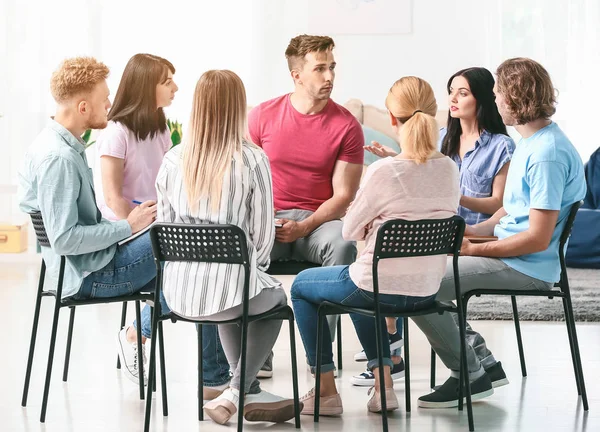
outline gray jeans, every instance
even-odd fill
[[[251,322],[248,327],[246,372],[244,389],[246,393],[258,393],[261,388],[256,376],[270,354],[279,334],[282,322],[273,320]],[[240,324],[220,324],[218,327],[221,343],[233,374],[230,386],[240,390],[241,368],[237,366],[241,358],[241,339],[242,333]],[[249,300],[249,315],[257,315],[268,311],[278,306],[287,304],[287,298],[283,288],[263,289],[261,293]],[[242,305],[237,306],[203,318],[211,320],[226,320],[238,318],[243,314]]]
[[[530,277],[513,269],[497,258],[492,258],[461,256],[458,262],[461,292],[465,293],[475,289],[482,289],[547,290],[552,288],[553,284]],[[427,337],[432,347],[447,367],[454,372],[458,371],[460,366],[460,339],[457,314],[447,312],[443,314],[434,314],[412,318]],[[486,369],[495,364],[496,360],[488,348],[483,337],[467,324],[467,360],[469,372],[481,375],[481,366]],[[455,290],[453,272],[452,257],[448,257],[446,273],[442,280],[436,299],[443,302],[450,302],[455,300]]]
[[[342,239],[342,230],[343,222],[339,219],[324,223],[307,236],[290,243],[283,243],[275,241],[271,254],[271,261],[287,260],[306,261],[326,266],[345,265],[351,265],[356,259],[357,253],[356,242]],[[311,216],[314,212],[306,210],[294,209],[277,211],[274,219],[287,219],[297,221],[301,221]],[[339,316],[328,316],[328,324],[332,341],[335,339],[336,326]]]

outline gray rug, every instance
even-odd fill
[[[573,307],[576,321],[600,322],[600,270],[580,269],[568,269],[567,273],[569,277]],[[555,298],[551,300],[545,297],[516,297],[520,320],[537,321],[564,321],[564,311],[561,299]],[[469,320],[513,320],[510,296],[483,296],[478,298],[473,296],[469,302],[467,315]]]

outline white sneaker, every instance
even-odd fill
[[[128,342],[126,334],[127,334],[127,328],[120,330],[117,336],[117,349],[121,365],[121,369],[126,377],[134,383],[139,385],[138,349],[137,342],[133,343]],[[144,373],[144,385],[147,385],[148,380],[147,377],[147,359],[144,345],[142,345],[142,357]]]
[[[293,399],[287,399],[263,390],[255,394],[249,394],[245,395],[244,404],[244,418],[248,421],[263,421],[277,423],[281,423],[289,420],[294,417],[294,403]],[[303,403],[300,401],[300,412],[303,408]]]

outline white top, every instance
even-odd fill
[[[181,161],[183,145],[177,146],[166,154],[157,178],[158,207],[157,222],[196,224],[231,224],[240,227],[246,234],[251,267],[249,298],[253,298],[266,288],[280,287],[280,282],[265,273],[270,263],[270,255],[275,238],[272,183],[269,162],[263,151],[253,144],[244,142],[241,155],[234,155],[229,173],[224,178],[219,211],[212,211],[206,198],[200,200],[197,210],[193,211],[189,207],[182,177]],[[196,318],[214,314],[242,304],[244,277],[243,266],[231,264],[186,262],[167,262],[164,269],[163,290],[166,301],[171,310],[179,315],[190,318]]]

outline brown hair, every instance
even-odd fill
[[[389,111],[403,126],[400,133],[400,139],[402,146],[415,156],[416,163],[424,163],[437,148],[437,143],[439,131],[435,118],[437,106],[433,90],[427,82],[420,78],[412,76],[407,76],[396,81],[389,91],[385,104]]]
[[[195,90],[190,121],[182,155],[182,174],[189,205],[192,210],[197,209],[201,198],[208,199],[211,207],[214,211],[219,208],[224,177],[229,172],[234,154],[241,153],[243,140],[246,133],[246,94],[243,82],[234,72],[227,70],[211,70],[204,73],[198,81]]]
[[[95,85],[104,80],[109,76],[109,68],[104,64],[91,57],[76,57],[64,60],[56,71],[52,74],[50,86],[52,96],[57,103],[63,103],[78,94],[91,91]]]
[[[305,57],[308,53],[315,52],[325,52],[333,49],[335,46],[333,39],[327,36],[316,36],[303,34],[292,38],[285,52],[286,57],[288,62],[288,66],[290,71],[297,67],[302,67],[306,61]]]
[[[517,124],[525,124],[538,119],[548,119],[556,112],[556,92],[548,72],[542,65],[528,58],[514,58],[504,61],[497,69],[497,90],[503,95],[510,113],[515,119]]]
[[[157,132],[164,132],[167,128],[165,115],[162,108],[157,109],[156,100],[156,85],[166,82],[169,70],[175,74],[175,68],[168,60],[151,54],[136,54],[127,63],[116,94],[112,108],[109,113],[108,119],[124,124],[134,133],[139,140],[145,140],[149,135],[152,139]]]

